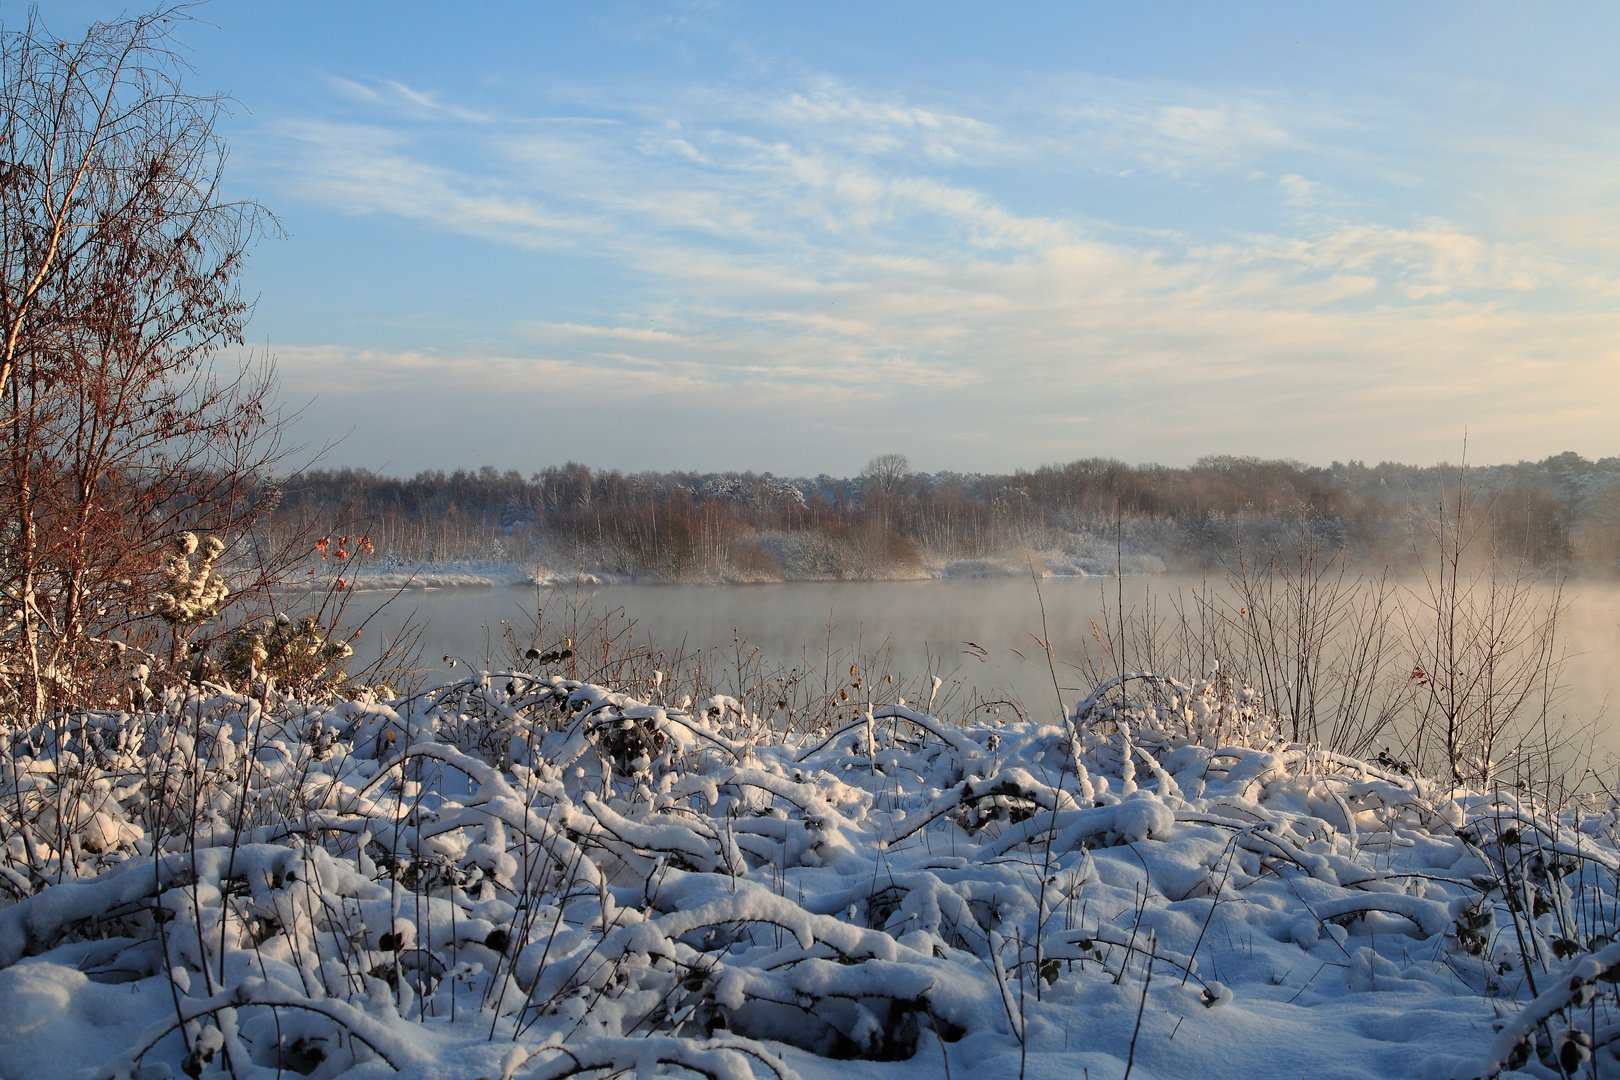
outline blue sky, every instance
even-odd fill
[[[1620,90],[1611,57],[1620,7],[1594,4],[565,4],[257,3],[216,0],[179,32],[197,67],[193,88],[233,94],[231,183],[278,213],[287,235],[258,246],[247,279],[259,305],[249,335],[276,355],[302,440],[343,439],[324,460],[397,472],[488,464],[525,471],[569,459],[610,467],[852,472],[877,452],[903,451],[919,469],[996,470],[1095,455],[1179,465],[1211,453],[1426,462],[1468,453],[1476,461],[1620,452]],[[120,8],[66,1],[41,9],[58,34]]]

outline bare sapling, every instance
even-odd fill
[[[1418,584],[1407,590],[1408,600],[1400,609],[1412,664],[1409,674],[1413,755],[1424,767],[1446,774],[1453,783],[1491,787],[1508,758],[1540,750],[1544,759],[1557,752],[1549,718],[1559,696],[1555,688],[1564,663],[1555,635],[1565,604],[1560,568],[1539,566],[1518,553],[1498,547],[1486,529],[1490,507],[1472,487],[1464,464],[1447,496],[1420,514],[1429,541]]]
[[[170,628],[193,627],[226,596],[176,598],[165,552],[191,532],[206,538],[210,589],[223,587],[264,504],[263,477],[281,455],[273,364],[225,362],[222,349],[240,344],[250,306],[240,292],[239,276],[247,248],[275,222],[257,204],[230,199],[221,189],[226,150],[216,128],[226,103],[183,88],[184,66],[169,37],[184,11],[164,8],[147,15],[95,24],[80,39],[57,39],[32,12],[21,26],[0,29],[0,143],[7,148],[0,174],[0,516],[0,697],[35,720],[69,703],[110,703],[131,670],[127,660],[163,661],[177,640],[153,614],[162,605]],[[267,574],[229,582],[230,597],[267,585]],[[285,566],[284,552],[261,560],[269,575]]]

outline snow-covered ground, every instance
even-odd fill
[[[561,587],[631,584],[633,578],[601,566],[566,568],[538,562],[497,563],[475,562],[430,563],[419,565],[391,564],[356,565],[344,569],[345,581],[360,589],[408,589],[524,586]],[[1078,555],[1061,551],[1035,552],[974,559],[926,560],[920,570],[898,576],[942,579],[961,578],[1029,577],[1032,569],[1042,577],[1114,576],[1118,569],[1128,576],[1162,574],[1166,569],[1164,562],[1154,555],[1131,555],[1117,560],[1112,549],[1103,555]],[[296,585],[308,576],[307,570],[290,575],[289,583]],[[319,568],[319,586],[328,584],[329,569]]]
[[[385,564],[351,567],[347,572],[355,587],[365,589],[414,589],[468,587],[495,587],[533,585],[562,585],[607,583],[611,580],[595,574],[577,571],[565,577],[554,574],[534,563],[447,562],[417,565]]]
[[[0,816],[8,851],[0,892],[0,1078],[230,1076],[545,1078],[571,1075],[850,1078],[1079,1077],[1476,1077],[1512,1064],[1531,1076],[1616,1075],[1616,811],[1612,802],[1551,808],[1525,790],[1470,793],[1285,741],[1246,691],[1134,676],[1085,700],[1058,724],[953,728],[902,702],[875,705],[842,727],[801,736],[725,697],[676,705],[546,675],[482,675],[401,700],[308,705],[218,691],[169,698],[147,714],[94,713],[55,728],[9,733]]]

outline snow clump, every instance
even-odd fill
[[[0,1077],[162,1080],[175,1076],[422,1076],[543,1080],[566,1076],[835,1077],[837,1059],[866,1059],[864,1075],[1122,1075],[1228,1077],[1323,1075],[1467,1077],[1615,1073],[1616,833],[1616,805],[1550,807],[1523,791],[1469,792],[1287,740],[1253,693],[1218,679],[1190,686],[1143,673],[1112,680],[1056,722],[954,727],[903,704],[873,704],[814,736],[790,735],[747,703],[718,695],[686,708],[552,675],[509,672],[476,676],[395,700],[304,701],[207,685],[152,701],[149,712],[90,712],[4,732],[0,838]],[[244,668],[274,664],[271,625],[241,641]]]

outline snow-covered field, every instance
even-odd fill
[[[521,562],[454,561],[415,565],[393,562],[353,565],[346,570],[347,580],[360,589],[409,589],[518,586],[563,587],[630,584],[633,577],[601,565],[575,566],[533,560]],[[937,579],[1017,577],[1027,579],[1033,570],[1042,577],[1078,577],[1113,576],[1118,568],[1128,576],[1164,574],[1167,565],[1158,556],[1135,554],[1120,557],[1116,567],[1116,552],[1086,549],[1078,553],[1070,551],[1024,552],[1003,557],[925,560],[919,570],[893,574],[894,579],[931,578]],[[329,584],[325,567],[305,567],[289,575],[289,585],[298,585],[312,570],[321,575],[320,587]],[[792,580],[821,580],[812,576],[792,576]]]
[[[1101,689],[1052,726],[949,727],[904,701],[870,707],[846,726],[805,735],[723,696],[675,705],[550,676],[505,673],[474,677],[401,700],[308,705],[212,690],[168,698],[148,713],[92,713],[51,729],[9,733],[0,814],[8,854],[0,887],[0,1078],[230,1076],[543,1078],[578,1074],[851,1077],[1475,1077],[1512,1065],[1531,1076],[1616,1074],[1617,814],[1613,802],[1548,804],[1526,789],[1469,793],[1285,741],[1242,689],[1135,676]]]

